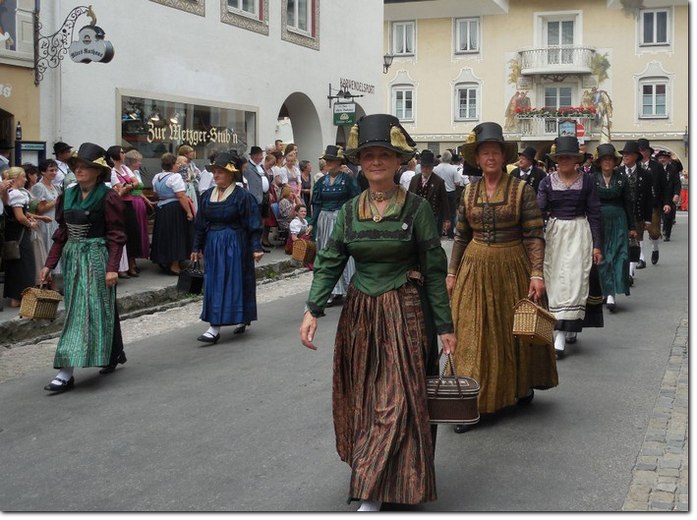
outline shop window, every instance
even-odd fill
[[[269,35],[268,16],[268,0],[221,0],[221,21],[228,24],[265,35]]]
[[[0,57],[11,60],[13,65],[30,68],[34,66],[33,60],[34,50],[34,29],[33,14],[34,4],[33,0],[5,0],[0,2]]]
[[[282,10],[282,39],[294,43],[318,50],[319,48],[319,22],[320,0],[285,0],[285,9]]]
[[[480,22],[479,18],[469,18],[465,19],[456,19],[456,29],[455,33],[456,37],[456,44],[455,53],[476,53],[480,51]]]
[[[415,54],[415,22],[411,21],[407,22],[392,22],[392,54],[400,56],[407,56]]]
[[[177,9],[200,16],[205,16],[205,0],[150,0],[153,2]]]
[[[642,10],[639,18],[640,28],[640,46],[666,46],[670,45],[670,11],[667,9],[657,9],[653,10]]]

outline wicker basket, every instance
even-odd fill
[[[520,338],[527,340],[534,344],[553,344],[553,334],[556,318],[550,313],[527,298],[519,301],[514,307],[513,335]]]
[[[59,292],[52,290],[39,287],[31,287],[25,289],[22,293],[21,305],[19,311],[19,316],[36,320],[42,319],[49,320],[55,320],[59,303],[63,298]]]
[[[293,245],[292,258],[304,264],[312,263],[314,260],[316,252],[316,245],[313,241],[304,239],[299,239],[294,241]]]

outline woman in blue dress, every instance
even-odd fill
[[[253,195],[235,184],[241,180],[238,157],[228,153],[220,153],[210,168],[214,177],[215,187],[210,188],[202,195],[198,212],[195,221],[195,235],[191,261],[203,259],[205,270],[201,319],[210,324],[209,329],[198,337],[198,341],[215,344],[220,338],[220,326],[238,325],[234,333],[243,333],[248,325],[257,318],[255,269],[254,262],[258,262],[263,255],[260,238],[263,231],[263,226],[259,207]]]

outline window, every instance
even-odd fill
[[[572,107],[572,87],[545,87],[545,107],[553,108]]]
[[[393,114],[401,121],[408,121],[410,122],[414,120],[413,107],[414,89],[410,86],[398,86],[393,89]]]
[[[573,20],[550,20],[546,22],[546,46],[550,48],[547,51],[547,64],[568,64],[573,63],[573,51],[570,47],[574,45],[574,26],[575,24]]]
[[[310,34],[310,21],[312,17],[310,9],[312,4],[311,0],[287,0],[287,25],[288,29],[305,34]]]
[[[268,16],[268,6],[269,0],[221,0],[221,21],[228,24],[265,35],[269,35]]]
[[[641,10],[640,23],[641,45],[646,46],[669,45],[669,11],[665,9],[660,9],[656,10]]]
[[[227,0],[228,7],[234,11],[241,12],[258,17],[258,0]]]
[[[460,19],[456,20],[456,53],[468,53],[479,52],[480,48],[479,41],[479,30],[480,22],[478,18],[474,18],[470,19]]]
[[[415,52],[415,22],[394,22],[392,25],[392,53],[396,55],[413,55]]]
[[[320,0],[285,0],[286,7],[282,12],[282,26],[281,39],[293,43],[317,50],[319,50],[319,26]]]
[[[668,81],[664,78],[648,78],[640,82],[641,102],[640,117],[645,118],[668,118]]]
[[[462,84],[456,86],[455,97],[456,95],[456,100],[455,104],[456,110],[455,118],[457,121],[470,120],[475,120],[479,119],[478,104],[478,86],[470,84],[471,85]]]

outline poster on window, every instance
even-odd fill
[[[17,0],[0,0],[0,49],[5,50],[16,50]]]

